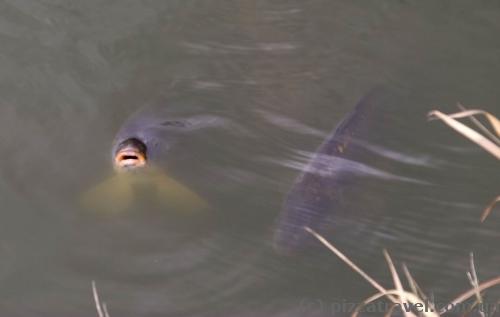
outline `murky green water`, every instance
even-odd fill
[[[374,292],[366,283],[330,253],[319,251],[296,257],[277,256],[272,247],[273,230],[284,197],[306,159],[357,101],[372,88],[382,86],[392,120],[384,128],[370,136],[377,148],[364,164],[402,178],[413,178],[421,183],[370,176],[347,191],[346,209],[338,212],[341,229],[330,232],[328,238],[375,278],[391,284],[381,249],[387,248],[399,264],[406,263],[423,288],[443,302],[466,289],[469,252],[473,251],[480,280],[500,275],[498,247],[500,216],[494,213],[482,226],[478,219],[483,208],[498,192],[498,161],[437,122],[426,122],[426,112],[436,107],[452,113],[457,101],[498,113],[500,101],[500,8],[487,1],[393,1],[389,2],[329,1],[26,1],[3,0],[0,4],[0,148],[2,155],[0,174],[0,315],[5,316],[95,316],[90,281],[95,280],[112,316],[267,316],[333,315],[327,305],[342,301],[358,302]],[[126,213],[105,215],[82,211],[75,202],[80,193],[111,174],[110,148],[115,132],[130,114],[150,103],[181,110],[196,107],[198,114],[215,117],[226,123],[223,129],[195,131],[169,155],[169,172],[187,180],[206,194],[216,210],[197,221],[182,221],[182,215],[152,211],[146,207]]]

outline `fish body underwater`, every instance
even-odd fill
[[[115,172],[113,176],[85,193],[83,199],[85,205],[91,209],[96,209],[100,211],[124,211],[139,200],[138,196],[145,193],[150,202],[157,205],[183,211],[191,211],[205,209],[208,205],[200,195],[171,175],[167,174],[169,159],[177,143],[191,132],[200,129],[215,126],[217,120],[210,118],[202,118],[195,116],[181,117],[147,109],[138,112],[131,116],[120,128],[113,142],[111,154],[112,162]]]
[[[319,147],[296,179],[285,198],[275,231],[274,244],[276,250],[280,253],[289,254],[304,250],[312,244],[318,244],[304,228],[309,227],[321,233],[323,228],[334,214],[338,213],[343,197],[343,189],[352,182],[353,174],[353,168],[357,163],[352,160],[363,152],[363,148],[360,144],[361,137],[369,133],[374,119],[374,104],[373,100],[379,92],[374,90],[362,98],[351,112],[347,114],[344,118]]]

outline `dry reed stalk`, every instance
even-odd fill
[[[339,250],[323,237],[308,227],[304,229],[311,234],[355,271],[376,288],[379,292],[363,301],[355,310],[352,317],[357,317],[361,309],[368,304],[384,296],[391,300],[396,305],[402,305],[405,298],[409,303],[416,304],[422,304],[426,301],[416,291],[410,292],[403,289],[402,284],[391,258],[385,249],[384,254],[388,263],[395,285],[395,289],[386,290],[377,282],[362,270],[348,258]],[[473,263],[473,258],[471,258],[471,271],[467,273],[473,284],[473,288],[461,294],[444,307],[437,313],[433,304],[429,305],[431,311],[420,311],[426,317],[436,317],[447,312],[448,308],[452,308],[473,296],[475,296],[482,301],[480,293],[484,290],[494,286],[500,284],[500,276],[479,284],[474,264]],[[408,270],[404,265],[403,267],[408,278],[409,283],[414,285],[414,289],[417,290],[417,285]],[[415,317],[415,314],[406,310],[402,307],[400,308],[411,317]]]
[[[495,205],[499,202],[500,202],[500,195],[499,195],[486,207],[481,216],[480,220],[482,223],[486,219],[493,209]]]
[[[467,109],[462,105],[458,103],[458,107],[463,111],[457,113],[445,114],[436,110],[429,112],[428,116],[430,120],[436,119],[440,119],[448,125],[466,137],[480,146],[498,159],[500,159],[500,120],[493,115],[485,111],[476,109]],[[490,138],[484,136],[455,119],[463,118],[467,117],[481,130]],[[482,214],[480,220],[482,223],[491,212],[493,208],[500,200],[500,196],[497,196],[485,209]],[[484,115],[494,131],[492,132],[474,117],[477,115]]]
[[[428,113],[429,118],[436,118],[440,119],[452,128],[487,151],[498,159],[500,159],[500,146],[496,144],[492,141],[476,131],[455,119],[464,113],[451,114],[452,116],[448,115],[436,110],[434,110]],[[497,129],[496,124],[499,122],[495,122],[494,128]]]
[[[92,281],[92,288],[94,300],[96,306],[97,314],[98,312],[98,317],[110,317],[110,316],[107,309],[106,303],[100,301],[96,285],[95,281]]]

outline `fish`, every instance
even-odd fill
[[[309,247],[317,243],[305,229],[306,226],[320,233],[328,224],[333,214],[341,207],[344,188],[351,183],[356,173],[353,169],[357,166],[363,166],[354,159],[364,154],[367,150],[361,146],[364,142],[359,142],[372,128],[376,109],[374,100],[381,94],[380,89],[374,89],[365,95],[326,138],[302,169],[286,195],[280,212],[274,232],[274,248],[281,254],[291,254]],[[383,115],[377,117],[383,119]]]
[[[195,130],[224,125],[222,118],[200,115],[182,116],[162,111],[153,111],[148,108],[139,111],[126,120],[117,133],[112,144],[111,161],[114,172],[112,176],[83,194],[82,203],[87,209],[110,212],[120,212],[126,210],[146,197],[148,203],[152,203],[162,207],[185,212],[190,212],[208,209],[209,204],[199,193],[167,173],[168,167],[168,158],[175,152],[176,144]]]

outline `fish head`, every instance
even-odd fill
[[[145,167],[148,162],[148,150],[146,144],[140,140],[136,138],[128,138],[121,142],[117,145],[114,151],[113,160],[114,169],[119,172],[134,170]]]
[[[114,138],[111,153],[112,164],[116,171],[122,172],[131,171],[137,171],[144,167],[154,166],[164,166],[172,148],[182,136],[186,129],[185,120],[181,119],[173,119],[158,115],[155,117],[153,113],[139,113],[132,116],[121,127]]]
[[[191,212],[206,209],[208,205],[197,193],[167,173],[168,155],[176,141],[183,127],[178,124],[173,128],[163,122],[161,124],[149,117],[141,116],[125,123],[119,131],[113,143],[111,154],[112,164],[115,171],[114,175],[93,187],[84,193],[82,197],[82,203],[88,209],[99,211],[122,211],[131,210],[136,206],[141,205],[145,202],[168,209],[179,210]]]

